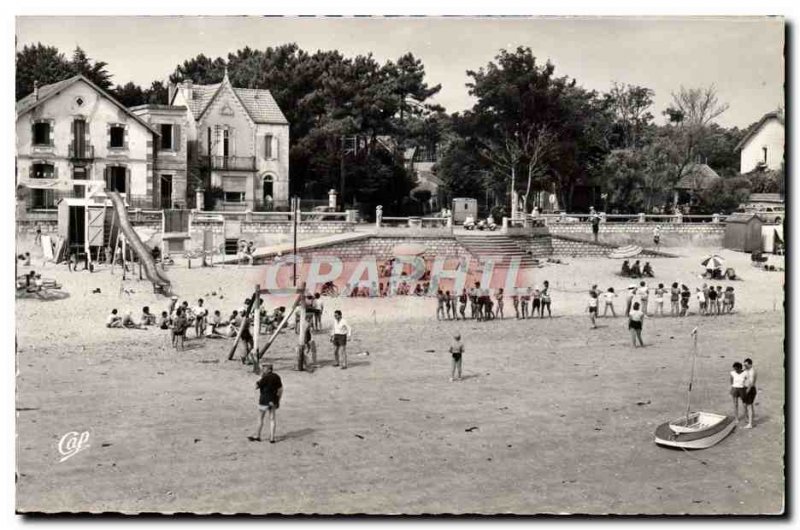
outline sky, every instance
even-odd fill
[[[294,41],[306,51],[337,49],[347,56],[371,53],[380,61],[393,60],[410,51],[424,62],[429,84],[443,85],[435,100],[450,112],[466,110],[474,103],[466,87],[468,69],[476,70],[493,59],[501,49],[529,46],[538,59],[554,62],[558,75],[569,75],[585,88],[606,91],[614,81],[648,87],[655,91],[654,115],[660,116],[680,86],[695,87],[716,86],[720,99],[731,106],[717,121],[720,125],[745,127],[784,103],[784,21],[779,18],[750,17],[684,18],[635,17],[443,18],[428,17],[400,18],[160,17],[64,17],[16,17],[17,48],[37,42],[54,46],[67,54],[79,44],[91,58],[106,61],[116,85],[130,81],[145,86],[158,79],[165,80],[178,64],[201,53],[211,57],[223,56],[245,46],[261,49]]]

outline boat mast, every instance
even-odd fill
[[[689,417],[691,410],[691,393],[692,389],[695,370],[695,366],[697,353],[697,326],[692,331],[693,343],[693,347],[692,364],[690,380],[688,387],[687,398],[686,424],[688,427],[689,421]]]

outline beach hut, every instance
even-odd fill
[[[762,251],[762,230],[763,222],[755,213],[735,213],[727,217],[723,244],[724,248],[747,252]]]

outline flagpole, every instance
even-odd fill
[[[691,393],[692,389],[695,370],[695,366],[697,353],[697,327],[695,327],[692,332],[693,342],[693,347],[692,364],[690,380],[688,387],[687,398],[686,424],[688,427],[689,421],[689,417],[691,410]]]

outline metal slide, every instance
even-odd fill
[[[160,288],[165,295],[169,290],[171,283],[164,272],[158,268],[150,252],[135,232],[128,218],[127,211],[123,200],[118,192],[114,191],[105,191],[111,201],[116,213],[119,224],[119,228],[133,248],[134,251],[139,258],[144,268],[146,276],[154,285],[154,287]]]

